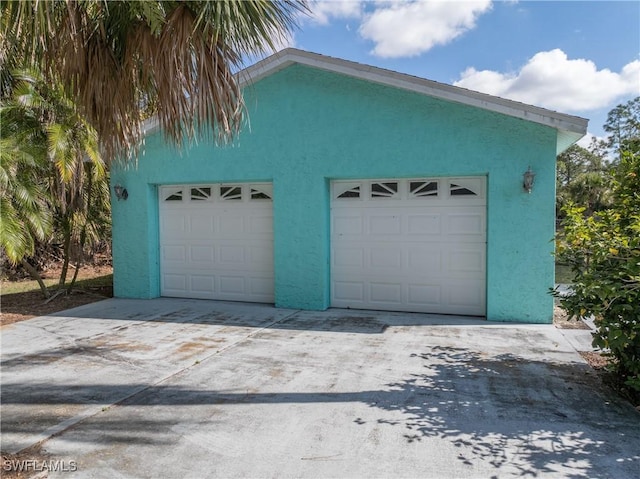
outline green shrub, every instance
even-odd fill
[[[620,380],[620,384],[630,395],[640,399],[640,154],[624,152],[613,180],[613,204],[611,208],[588,217],[584,215],[584,209],[571,204],[564,208],[565,218],[562,237],[558,239],[557,254],[560,261],[572,265],[574,294],[560,299],[560,305],[573,318],[595,316],[596,330],[593,335],[593,346],[601,349],[612,358],[611,367]]]

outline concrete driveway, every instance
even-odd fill
[[[189,300],[110,300],[2,328],[2,450],[17,451],[41,441],[45,451],[76,471],[51,471],[49,477],[165,477],[420,477],[424,478],[563,477],[632,478],[640,471],[640,414],[606,390],[573,348],[575,341],[550,325],[513,325],[445,316],[340,310],[309,312],[276,309],[270,306]]]

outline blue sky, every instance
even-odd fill
[[[380,67],[515,100],[590,119],[588,131],[592,135],[604,137],[602,126],[609,111],[618,104],[640,95],[640,1],[456,1],[397,0],[387,1],[319,0],[311,3],[312,17],[300,19],[300,27],[283,45]],[[589,137],[579,142],[586,147]]]

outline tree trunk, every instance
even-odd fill
[[[81,262],[82,252],[81,252],[76,263],[75,270],[71,281],[67,289],[67,294],[70,294],[76,282],[79,271],[81,266],[80,264]],[[81,237],[81,246],[83,242]]]
[[[58,286],[59,289],[63,288],[65,283],[69,265],[70,258],[71,240],[71,231],[68,224],[65,224],[64,231],[63,254],[63,264],[59,281]]]
[[[50,298],[50,293],[49,291],[35,267],[34,267],[23,258],[21,261],[22,266],[27,270],[31,277],[37,281],[42,293],[45,298]]]
[[[87,191],[87,201],[85,217],[79,240],[79,253],[74,274],[67,291],[70,294],[76,282],[79,272],[84,253],[84,247],[86,240],[87,225],[90,219],[90,214],[93,180],[91,172],[91,165],[90,163],[86,165],[86,172],[88,176]]]

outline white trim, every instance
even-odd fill
[[[562,113],[450,85],[368,65],[291,48],[287,48],[276,53],[239,72],[237,76],[241,88],[249,86],[268,76],[296,63],[380,84],[415,92],[437,98],[487,110],[547,126],[556,129],[558,133],[557,149],[559,153],[584,136],[587,130],[588,119]],[[145,133],[150,133],[158,128],[158,120],[152,119],[145,122]]]
[[[564,130],[585,135],[588,120],[580,117],[569,115],[546,109],[462,88],[376,67],[291,48],[287,48],[239,72],[241,86],[252,84],[267,76],[295,63],[347,75],[364,80],[412,91],[434,97],[484,109],[535,122],[560,130]]]

